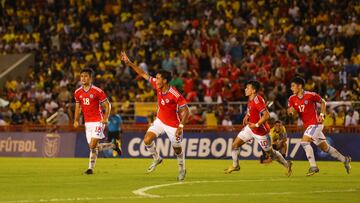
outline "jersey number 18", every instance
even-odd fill
[[[86,105],[90,105],[90,101],[89,98],[83,98],[83,104]]]

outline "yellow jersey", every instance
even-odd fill
[[[275,127],[271,128],[270,131],[269,135],[270,135],[272,142],[276,141],[277,140],[286,138],[287,136],[286,130],[284,126],[281,127],[279,132],[275,131]]]

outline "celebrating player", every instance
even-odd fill
[[[326,101],[317,94],[313,92],[304,91],[303,87],[305,83],[304,79],[300,77],[295,77],[291,83],[291,88],[293,95],[289,97],[288,102],[288,112],[291,116],[297,111],[306,129],[302,138],[301,144],[305,151],[308,161],[309,159],[310,167],[307,176],[313,175],[319,172],[319,169],[316,164],[313,150],[310,144],[312,142],[316,145],[323,151],[329,153],[333,157],[344,163],[345,168],[347,173],[349,174],[351,169],[350,163],[352,158],[348,156],[346,158],[334,148],[331,146],[329,146],[324,135],[322,131],[325,126],[321,123],[324,121],[326,110]],[[317,103],[320,103],[320,107],[321,111],[319,118],[317,112]]]
[[[104,92],[99,88],[93,85],[92,84],[92,77],[93,73],[92,69],[86,68],[81,70],[80,74],[80,78],[82,86],[75,91],[74,95],[76,103],[74,119],[74,126],[76,129],[79,125],[79,121],[80,111],[82,110],[84,116],[85,124],[86,136],[88,144],[90,149],[89,167],[84,174],[93,174],[93,170],[97,159],[98,151],[101,150],[112,148],[117,151],[120,151],[118,146],[110,143],[106,143],[98,144],[100,139],[102,139],[105,137],[103,131],[108,120],[109,115],[111,107],[110,103],[107,98]],[[104,109],[105,113],[102,112],[101,105]]]
[[[259,95],[257,93],[260,88],[260,83],[256,81],[249,81],[246,86],[245,95],[249,97],[247,109],[247,113],[243,121],[244,127],[234,140],[232,144],[232,155],[233,165],[224,171],[228,174],[234,171],[240,171],[239,161],[238,160],[240,148],[243,144],[252,139],[256,140],[264,151],[274,160],[276,160],[281,164],[287,169],[287,176],[290,176],[292,172],[292,164],[290,161],[286,161],[282,155],[277,151],[272,149],[269,133],[270,128],[267,121],[270,117],[264,99]]]
[[[183,97],[174,87],[170,86],[171,76],[170,72],[163,70],[158,71],[155,78],[148,75],[147,73],[130,61],[125,52],[121,52],[121,59],[137,73],[145,79],[149,81],[156,90],[158,99],[158,110],[157,117],[146,133],[144,138],[144,142],[148,151],[150,152],[154,160],[147,170],[149,172],[155,171],[156,166],[162,162],[162,159],[156,150],[154,139],[160,135],[166,133],[171,142],[178,160],[179,170],[178,180],[180,181],[184,180],[186,174],[185,163],[185,156],[181,146],[184,125],[188,117],[189,113],[186,101]]]

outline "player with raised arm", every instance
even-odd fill
[[[112,148],[117,151],[120,151],[119,146],[115,145],[111,143],[105,143],[99,144],[99,140],[105,137],[103,133],[105,126],[108,122],[109,114],[111,109],[111,105],[107,98],[106,94],[99,88],[93,85],[92,84],[92,79],[93,73],[92,69],[88,68],[81,69],[80,75],[81,87],[74,91],[74,96],[76,103],[74,117],[74,126],[76,129],[79,125],[79,121],[80,111],[82,111],[84,117],[85,123],[85,128],[88,145],[90,149],[89,163],[89,167],[84,174],[93,174],[93,170],[97,159],[98,151],[107,149]],[[103,114],[101,106],[106,111]]]
[[[302,88],[304,88],[305,82],[303,78],[299,77],[294,77],[291,82],[291,88],[293,95],[289,97],[288,102],[288,112],[291,116],[296,112],[298,113],[306,129],[303,135],[302,139],[301,144],[305,151],[308,161],[309,159],[310,167],[307,174],[307,176],[315,175],[314,174],[319,172],[319,169],[316,164],[313,149],[311,146],[311,141],[316,145],[323,151],[330,154],[333,157],[344,163],[345,168],[347,173],[349,174],[351,169],[350,163],[352,158],[348,156],[346,158],[334,148],[327,143],[325,136],[322,131],[325,126],[321,123],[324,121],[326,110],[326,101],[320,97],[317,93],[313,92],[306,91]],[[319,116],[317,114],[317,103],[320,103],[321,112]]]
[[[177,157],[179,168],[179,174],[177,178],[180,181],[184,180],[186,174],[185,163],[185,155],[181,146],[183,135],[183,129],[189,115],[189,112],[186,101],[182,95],[173,87],[170,85],[171,77],[171,73],[164,70],[157,71],[156,78],[150,76],[143,70],[130,61],[125,52],[121,52],[121,59],[137,73],[145,79],[148,80],[157,92],[158,104],[158,108],[157,117],[146,133],[144,138],[144,142],[147,149],[151,154],[154,160],[147,170],[148,172],[152,172],[158,164],[162,163],[162,159],[156,150],[154,139],[160,135],[166,133],[171,143]]]
[[[234,140],[232,144],[232,156],[233,164],[229,168],[225,169],[225,173],[229,174],[234,171],[239,171],[240,167],[238,159],[239,157],[240,147],[251,139],[255,139],[266,153],[281,164],[287,169],[286,176],[290,176],[292,172],[292,162],[285,160],[281,153],[277,151],[272,149],[271,140],[269,134],[270,128],[267,121],[270,117],[269,113],[264,100],[258,93],[261,84],[257,81],[250,81],[246,84],[245,95],[249,97],[247,108],[247,113],[243,120],[244,127]]]

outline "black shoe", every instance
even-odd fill
[[[93,169],[88,169],[83,173],[89,175],[93,174]]]
[[[121,156],[122,155],[121,144],[119,140],[115,140],[114,145],[115,143],[115,148],[112,150],[116,151],[118,156]]]

